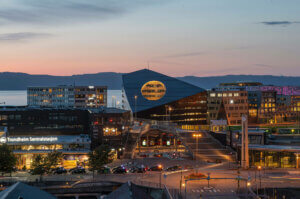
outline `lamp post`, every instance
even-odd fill
[[[137,118],[137,100],[138,96],[136,95],[134,96],[135,102],[135,121]]]
[[[159,164],[158,167],[160,169],[159,180],[159,186],[161,189],[161,178],[162,170],[163,168],[161,164]]]
[[[245,198],[248,198],[249,194],[249,190],[251,186],[251,182],[249,181],[248,180],[246,186],[247,184],[247,197]]]
[[[262,185],[261,182],[261,168],[263,167],[259,166],[258,165],[259,174],[260,186],[260,190],[262,186],[260,185]]]
[[[238,166],[237,175],[237,193],[239,194],[240,185],[240,181],[241,179],[239,167]]]
[[[203,134],[198,133],[197,134],[193,134],[193,137],[196,138],[196,152],[194,156],[194,159],[197,160],[197,158],[196,154],[198,151],[198,138],[203,136],[201,135]]]
[[[182,170],[181,168],[181,172],[180,183],[180,195],[181,193],[182,186],[186,186],[182,183]]]
[[[171,121],[171,114],[172,108],[173,107],[169,106],[168,111],[168,117],[170,123]]]

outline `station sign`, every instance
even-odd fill
[[[0,143],[11,143],[28,142],[54,142],[58,141],[58,137],[50,136],[44,136],[46,137],[42,136],[44,137],[11,137],[5,138],[7,137],[1,137],[0,139]]]

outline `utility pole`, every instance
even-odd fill
[[[248,120],[247,115],[243,115],[242,118],[242,138],[241,157],[242,158],[241,160],[242,168],[245,169],[249,168],[249,161],[248,144]]]

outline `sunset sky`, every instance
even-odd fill
[[[69,75],[75,74],[105,72],[130,72],[147,67],[148,63],[153,70],[173,76],[195,75],[200,76],[212,76],[228,74],[264,74],[300,76],[300,0],[145,0],[0,0],[0,72],[22,72],[34,74]]]

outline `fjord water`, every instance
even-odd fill
[[[0,91],[0,102],[1,106],[5,105],[3,103],[4,101],[6,106],[20,106],[27,105],[27,91],[25,90],[15,90],[11,91]]]

